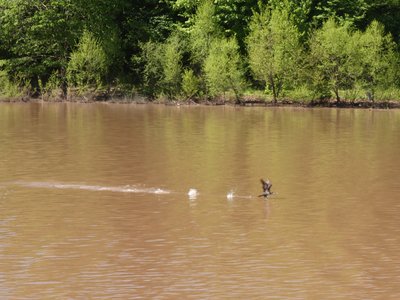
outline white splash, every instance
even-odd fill
[[[230,191],[226,196],[228,200],[232,200],[234,197],[235,196],[233,191]]]
[[[194,200],[192,199],[196,199],[198,195],[198,191],[196,189],[192,188],[190,189],[189,190],[189,191],[187,195],[189,196],[189,199]]]
[[[167,194],[170,192],[165,190],[158,188],[156,190],[155,188],[154,194]]]

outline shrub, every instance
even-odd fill
[[[214,96],[219,95],[231,90],[233,91],[237,101],[244,85],[243,67],[242,69],[240,56],[238,52],[238,45],[235,39],[231,38],[232,39],[225,39],[215,40],[212,44],[208,55],[204,64],[204,69],[207,86],[210,92]]]
[[[357,72],[351,65],[357,56],[357,44],[353,37],[349,23],[345,23],[340,25],[335,22],[331,17],[321,28],[315,31],[310,41],[310,55],[309,60],[311,64],[312,87],[324,95],[328,89],[334,92],[337,101],[340,101],[339,91],[343,89],[348,89],[352,87],[355,81]]]
[[[189,69],[185,69],[183,73],[182,80],[182,91],[185,98],[189,99],[193,97],[197,94],[198,94],[200,86],[199,78],[194,74],[193,70]]]
[[[309,60],[311,64],[311,80],[313,88],[322,94],[326,94],[326,90],[332,91],[335,95],[337,101],[341,100],[341,93],[343,93],[346,99],[353,100],[363,98],[374,100],[377,89],[383,89],[395,86],[397,62],[398,61],[395,54],[395,45],[390,35],[385,35],[383,26],[375,21],[370,24],[365,32],[357,31],[353,30],[349,23],[337,24],[332,17],[321,28],[315,31],[310,41],[310,55]]]
[[[53,72],[50,76],[45,84],[43,83],[41,79],[38,79],[38,84],[39,86],[42,99],[47,99],[45,100],[56,98],[61,98],[65,95],[62,89],[63,81],[63,79],[61,75],[60,75],[58,71],[53,71]]]
[[[108,69],[106,54],[102,47],[100,42],[88,31],[84,31],[79,43],[76,51],[72,52],[67,69],[67,78],[69,85],[81,88],[97,88],[101,86]]]
[[[161,91],[160,85],[163,78],[162,55],[162,44],[150,41],[141,45],[142,54],[141,59],[144,65],[142,73],[143,79],[143,87],[146,94],[150,96],[154,96]],[[135,59],[136,57],[131,58]]]
[[[194,62],[202,64],[206,58],[209,52],[210,47],[213,40],[220,35],[221,30],[216,21],[215,20],[215,7],[212,0],[205,0],[198,8],[195,15],[194,19],[194,23],[191,29],[190,34],[191,51]]]
[[[300,35],[295,25],[292,23],[286,10],[277,8],[272,10],[268,7],[264,8],[260,7],[260,12],[253,15],[250,25],[250,33],[247,39],[247,44],[249,59],[249,65],[256,79],[262,81],[265,85],[265,90],[269,89],[272,93],[275,102],[283,90],[287,89],[291,89],[298,79],[298,74],[300,67],[300,59],[302,55],[302,49],[299,40]]]
[[[359,54],[358,61],[354,61],[360,66],[358,74],[358,79],[364,88],[366,93],[370,95],[371,100],[373,100],[375,96],[376,88],[389,88],[395,84],[395,69],[397,66],[395,52],[395,45],[390,35],[385,35],[383,25],[374,20],[368,27],[364,33],[358,33],[354,38],[358,43],[357,47]]]
[[[14,80],[10,79],[8,73],[5,71],[0,71],[0,97],[8,98],[12,98],[19,97],[30,94],[30,86],[29,82],[22,80]]]
[[[300,85],[302,86],[297,86],[297,87],[287,92],[286,97],[287,95],[288,99],[299,102],[309,102],[315,99],[317,97],[316,96],[312,90],[311,91],[307,85]]]
[[[180,89],[182,66],[182,56],[179,37],[174,33],[163,45],[163,49],[162,53],[161,62],[163,70],[163,89],[166,94],[171,98],[175,97],[179,93]]]

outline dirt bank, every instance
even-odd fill
[[[41,102],[48,103],[61,102],[84,103],[95,103],[99,102],[108,103],[118,103],[125,104],[129,103],[138,104],[147,104],[149,103],[167,105],[199,105],[216,106],[225,105],[249,107],[253,106],[256,107],[318,107],[345,108],[364,108],[368,109],[372,108],[381,109],[400,109],[400,101],[375,101],[357,100],[353,101],[345,100],[338,101],[334,100],[292,101],[294,100],[280,100],[275,102],[256,98],[246,98],[236,101],[220,99],[194,100],[184,100],[184,101],[160,99],[150,99],[142,96],[126,97],[102,97],[85,95],[80,97],[56,98],[45,98],[22,97],[4,98],[0,99],[0,102]]]

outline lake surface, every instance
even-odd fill
[[[166,107],[157,105],[90,104],[0,104],[0,299],[400,299],[400,110],[391,110],[213,107]],[[256,196],[262,192],[259,178],[270,178],[275,194],[266,200]],[[188,197],[190,188],[198,192]]]

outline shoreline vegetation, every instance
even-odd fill
[[[400,2],[396,0],[149,0],[140,1],[118,0],[111,5],[107,0],[90,1],[74,0],[13,0],[0,0],[0,101],[92,102],[97,101],[140,103],[163,103],[167,105],[195,104],[212,105],[337,107],[400,108]]]

